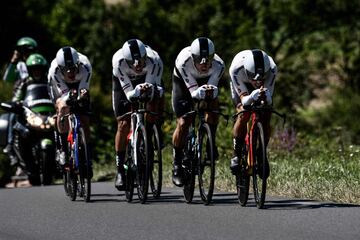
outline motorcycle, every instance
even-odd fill
[[[48,185],[52,183],[53,177],[57,175],[57,167],[55,159],[55,141],[54,128],[55,122],[53,118],[55,111],[54,105],[49,96],[47,84],[32,84],[27,87],[25,98],[22,102],[1,103],[1,108],[7,112],[0,118],[3,124],[0,127],[0,138],[4,142],[4,135],[6,135],[8,130],[3,129],[7,126],[6,121],[11,121],[6,114],[15,113],[16,117],[13,126],[14,143],[13,148],[15,155],[18,160],[18,165],[25,171],[28,176],[29,180],[32,185]]]

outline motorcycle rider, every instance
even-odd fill
[[[24,79],[26,79],[29,75],[28,70],[26,64],[26,60],[30,54],[35,52],[38,46],[37,42],[31,37],[22,37],[17,41],[16,46],[10,61],[8,65],[4,74],[3,79],[6,82],[14,82],[13,91],[13,97],[15,97],[15,92],[18,87]],[[7,146],[3,150],[4,153],[8,154],[11,162],[13,163],[17,161],[17,159],[13,149],[13,135],[12,126],[15,119],[15,114],[11,113],[10,114],[9,128],[8,135]]]
[[[60,165],[64,166],[66,162],[67,146],[66,141],[69,128],[69,121],[62,121],[62,117],[68,113],[69,113],[70,109],[66,102],[72,95],[75,90],[78,94],[78,100],[82,103],[82,107],[85,113],[90,109],[90,98],[89,89],[92,72],[92,67],[90,62],[86,56],[82,54],[72,47],[67,46],[61,48],[58,50],[55,58],[51,63],[48,75],[48,79],[50,92],[50,96],[55,104],[56,112],[56,127],[60,137],[60,149],[57,150],[56,158]],[[84,129],[86,139],[90,149],[90,119],[88,114],[82,114],[80,116],[81,125]]]
[[[231,64],[229,71],[231,79],[231,90],[233,103],[237,111],[242,111],[247,106],[258,100],[261,94],[264,94],[266,104],[271,105],[277,71],[277,67],[272,58],[263,51],[258,49],[251,50],[245,50],[238,53],[234,58]],[[233,127],[233,139],[234,143],[233,156],[231,160],[230,168],[233,174],[236,174],[240,169],[240,164],[239,157],[241,157],[241,151],[242,147],[245,142],[245,138],[247,131],[247,123],[250,118],[250,113],[246,111],[246,113],[239,115]],[[270,138],[270,124],[271,112],[268,112],[261,121],[264,129],[265,143],[266,147]],[[269,175],[270,169],[266,158],[266,179]]]
[[[185,156],[183,151],[189,127],[192,121],[190,117],[185,119],[182,116],[193,108],[193,101],[200,101],[205,99],[207,88],[212,87],[212,99],[205,108],[214,109],[218,109],[218,83],[224,72],[225,66],[223,61],[215,52],[214,44],[209,38],[203,37],[194,39],[191,45],[181,50],[176,59],[172,77],[172,105],[177,118],[177,125],[172,137],[173,145],[173,172],[172,181],[177,186],[183,186],[182,161]],[[211,113],[206,113],[206,120],[209,124],[212,132],[215,140],[215,135],[218,122],[218,115]],[[215,147],[215,158],[217,158],[217,148]]]
[[[151,87],[152,94],[157,89],[159,96],[152,99],[146,106],[149,111],[161,113],[164,108],[163,85],[161,80],[163,69],[163,63],[157,52],[152,49],[148,46],[144,45],[143,42],[137,39],[130,39],[123,44],[122,48],[117,51],[113,56],[112,61],[113,70],[112,89],[112,101],[114,113],[117,120],[117,131],[115,137],[115,143],[116,159],[117,173],[115,179],[115,186],[118,190],[122,190],[124,183],[124,170],[126,139],[130,129],[130,117],[123,119],[119,119],[122,115],[131,110],[132,102],[133,99],[139,97],[143,87],[147,84]],[[156,120],[152,117],[147,115],[146,120],[153,123]]]
[[[34,53],[29,56],[26,60],[25,64],[28,72],[28,76],[20,81],[18,85],[14,88],[14,95],[11,101],[18,104],[24,99],[28,87],[33,84],[42,83],[47,84],[47,78],[48,64],[45,58],[41,54]],[[20,181],[16,183],[17,186],[26,187],[31,186],[30,180],[26,180]],[[19,166],[17,169],[17,176],[22,176],[26,179],[26,173]],[[11,160],[16,160],[16,162],[12,162],[11,165],[25,165],[24,163],[18,164],[17,160],[19,159],[15,158]],[[13,182],[9,184],[8,183],[7,187],[14,187],[16,182]]]
[[[32,52],[33,54],[36,50],[38,45],[37,43],[33,38],[29,37],[23,37],[18,40],[15,49],[11,58],[10,62],[7,67],[5,73],[3,77],[3,80],[7,82],[16,82],[21,79],[24,79],[29,76],[25,61]]]

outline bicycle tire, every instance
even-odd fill
[[[266,177],[259,177],[261,176],[265,176],[266,168],[265,162],[266,160],[266,150],[264,138],[264,133],[262,125],[259,121],[254,129],[253,136],[252,149],[254,161],[254,167],[252,176],[253,178],[253,182],[254,198],[258,209],[262,209],[264,206],[266,194],[267,181]]]
[[[198,135],[198,152],[199,150],[197,166],[198,174],[199,186],[200,194],[201,198],[205,205],[207,205],[211,202],[213,195],[215,176],[215,165],[213,140],[210,128],[207,123],[203,123],[199,130]]]
[[[136,129],[135,140],[135,145],[137,169],[136,173],[137,187],[137,191],[139,199],[142,204],[146,202],[147,198],[149,182],[150,168],[149,160],[147,135],[146,136],[145,126],[141,125]]]
[[[125,173],[125,195],[127,202],[132,202],[133,198],[134,188],[134,165],[132,155],[133,155],[132,152],[131,144],[129,142],[127,145],[126,154],[126,158],[125,166],[126,164]]]
[[[183,161],[183,168],[184,180],[183,193],[186,203],[191,203],[193,199],[195,184],[195,178],[196,172],[195,165],[195,161],[194,159],[196,154],[194,153],[193,148],[193,144],[195,144],[195,138],[193,130],[190,130],[190,132],[188,136],[187,143],[185,151],[186,158],[186,162]]]
[[[91,161],[89,158],[89,154],[87,146],[87,143],[85,135],[83,128],[80,127],[78,133],[78,141],[76,145],[77,147],[78,145],[79,168],[80,188],[81,196],[85,202],[89,202],[90,201],[91,193]]]
[[[152,133],[150,133],[153,148],[148,150],[153,152],[149,152],[152,157],[152,159],[150,159],[151,164],[150,185],[152,193],[154,197],[155,198],[159,198],[161,193],[162,185],[162,152],[160,142],[159,133],[158,128],[156,124],[153,124]]]
[[[248,200],[249,192],[250,180],[250,176],[247,172],[247,163],[248,153],[246,149],[246,148],[245,144],[243,147],[242,154],[241,156],[237,156],[241,159],[240,162],[241,168],[240,166],[240,171],[237,175],[236,173],[236,178],[237,194],[239,202],[241,206],[246,206]]]
[[[75,201],[77,196],[77,175],[71,170],[70,170],[66,172],[67,176],[68,191],[69,195],[68,195],[71,201]]]

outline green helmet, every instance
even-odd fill
[[[45,58],[40,54],[34,53],[36,54],[32,54],[27,58],[26,63],[27,67],[40,66],[48,67],[47,66],[48,64]]]
[[[28,37],[24,37],[20,39],[19,39],[16,45],[18,49],[19,48],[25,48],[29,50],[33,50],[37,48],[38,44],[37,43],[33,38]]]

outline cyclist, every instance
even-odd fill
[[[38,45],[36,41],[32,38],[28,37],[23,37],[18,40],[14,51],[9,64],[8,65],[4,74],[3,79],[6,82],[14,82],[13,93],[13,97],[15,97],[15,92],[18,87],[21,83],[23,79],[26,79],[29,75],[26,64],[26,60],[30,54],[36,51]],[[13,135],[12,126],[14,119],[15,115],[11,113],[10,117],[11,119],[9,123],[10,124],[8,134],[7,146],[3,150],[3,152],[8,154],[11,160],[12,161],[16,161],[16,156],[13,149]]]
[[[177,118],[177,125],[172,137],[173,145],[173,174],[172,178],[173,182],[176,186],[183,186],[183,177],[181,164],[184,157],[183,148],[192,119],[181,117],[193,108],[193,100],[199,101],[205,98],[206,89],[210,86],[213,88],[212,95],[212,100],[208,102],[208,107],[204,104],[204,108],[214,109],[218,109],[218,83],[223,74],[225,66],[223,61],[215,52],[214,44],[209,38],[203,37],[194,39],[191,45],[181,50],[176,59],[172,77],[172,106]],[[216,128],[218,123],[218,115],[211,113],[207,113],[206,120],[209,124],[214,137],[215,137]],[[217,149],[215,146],[215,158],[217,158]]]
[[[48,64],[45,58],[41,54],[34,53],[29,56],[26,60],[26,67],[28,72],[28,76],[20,81],[18,85],[14,88],[14,95],[12,99],[13,102],[18,102],[24,100],[28,86],[39,83],[47,83],[47,78]],[[29,180],[24,180],[17,183],[17,186],[24,187],[31,186]],[[18,167],[17,170],[17,176],[26,176],[26,173],[22,169]],[[11,165],[17,164],[18,159],[10,157],[11,161]],[[13,182],[9,184],[8,183],[7,187],[14,187],[15,183]]]
[[[241,111],[245,107],[250,105],[261,97],[263,96],[266,104],[271,106],[274,89],[275,79],[277,72],[277,67],[272,58],[263,51],[258,49],[252,50],[245,50],[238,53],[234,58],[231,64],[229,71],[231,79],[231,87],[232,99],[237,111]],[[245,142],[245,138],[247,131],[247,123],[250,118],[250,113],[244,113],[237,118],[233,128],[233,156],[231,160],[230,168],[233,174],[237,174],[240,169],[239,164],[239,156],[241,156],[241,151],[242,147]],[[270,124],[271,112],[265,114],[265,117],[261,121],[264,128],[265,142],[266,147],[270,138]],[[268,162],[266,159],[266,178],[268,177],[270,171]]]
[[[26,65],[28,72],[29,75],[22,81],[20,83],[15,89],[14,91],[14,95],[12,101],[20,101],[24,99],[26,92],[27,87],[32,84],[39,83],[47,83],[48,64],[45,58],[40,54],[34,53],[29,56],[26,61]]]
[[[88,112],[90,108],[90,98],[89,89],[92,72],[92,67],[90,62],[86,56],[78,52],[73,47],[67,46],[58,50],[55,58],[51,63],[49,71],[48,78],[50,92],[50,96],[55,104],[57,118],[56,123],[56,128],[60,135],[60,149],[57,150],[56,160],[63,166],[65,162],[67,151],[67,146],[66,141],[69,128],[69,121],[63,121],[62,117],[68,113],[69,113],[70,109],[66,102],[73,94],[75,90],[77,92],[80,105],[84,113],[80,115],[80,121],[85,133],[86,140],[89,146],[90,138],[90,119],[86,112]]]
[[[117,173],[115,179],[115,186],[118,190],[122,190],[124,185],[124,170],[126,139],[130,129],[130,117],[122,119],[120,117],[131,110],[133,100],[139,97],[146,83],[150,88],[153,96],[155,90],[159,93],[159,97],[153,97],[148,103],[146,107],[149,111],[161,113],[164,108],[163,86],[162,81],[163,63],[157,52],[155,51],[138,39],[130,39],[123,44],[122,48],[115,52],[112,59],[113,72],[112,85],[112,101],[114,113],[117,120],[117,131],[115,137],[115,146]],[[146,120],[150,122],[154,122],[155,118],[147,115]]]
[[[24,78],[28,77],[28,73],[27,68],[25,62],[29,55],[34,52],[37,48],[38,44],[37,43],[33,38],[27,37],[23,37],[18,40],[15,49],[11,58],[10,62],[7,67],[5,73],[3,77],[3,80],[7,82],[15,82],[21,79],[26,79]]]

